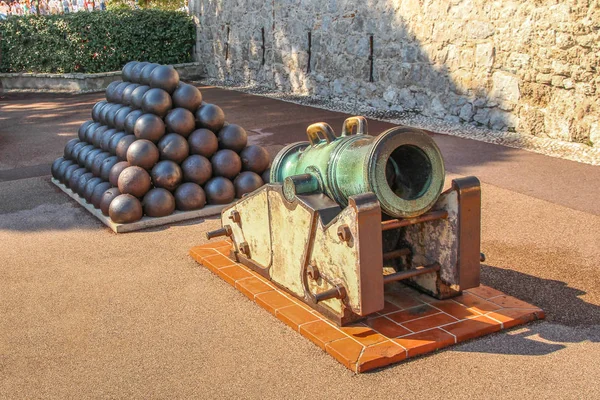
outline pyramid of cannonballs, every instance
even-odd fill
[[[202,93],[194,86],[181,82],[174,67],[144,62],[131,61],[122,70],[123,81],[112,82],[106,89],[106,101],[97,102],[92,108],[92,120],[84,122],[78,129],[78,139],[73,139],[65,145],[64,156],[57,159],[52,166],[52,176],[117,223],[137,222],[144,215],[151,217],[168,216],[176,210],[185,211],[201,209],[207,204],[226,204],[258,188],[268,181],[270,158],[266,149],[256,145],[247,146],[247,133],[241,126],[226,123],[224,112],[216,105],[202,102]]]

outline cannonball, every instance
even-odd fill
[[[115,127],[115,121],[116,115],[119,110],[125,106],[118,104],[113,104],[107,112],[105,117],[106,121],[106,125],[113,128]]]
[[[106,158],[111,157],[111,154],[103,151],[94,157],[91,167],[91,172],[96,176],[100,176],[101,172],[101,168],[103,163]]]
[[[173,192],[183,180],[183,174],[179,165],[172,161],[164,160],[157,163],[151,170],[151,176],[154,186],[166,189]]]
[[[118,158],[115,156],[110,156],[103,160],[103,161],[100,168],[100,176],[103,180],[108,181],[110,172],[113,166],[119,162]]]
[[[58,171],[61,164],[62,162],[66,160],[64,157],[58,157],[52,164],[51,169],[51,173],[53,178],[58,180]]]
[[[133,134],[134,132],[134,127],[137,120],[142,114],[143,116],[143,111],[141,110],[132,110],[126,117],[124,127],[124,131],[129,134]]]
[[[271,169],[269,168],[262,173],[261,177],[264,183],[266,184],[270,183],[270,175]]]
[[[113,102],[116,103],[122,104],[123,100],[123,96],[124,90],[132,83],[128,82],[121,82],[120,84],[116,86],[113,92]]]
[[[116,155],[116,150],[119,140],[128,134],[124,133],[126,132],[118,132],[111,136],[111,138],[108,146],[108,150],[111,154]]]
[[[113,121],[113,125],[117,130],[122,131],[125,129],[125,122],[127,117],[132,110],[132,108],[127,106],[123,106],[116,112]]]
[[[120,161],[115,164],[114,164],[109,173],[109,179],[108,179],[112,186],[118,186],[118,178],[122,171],[126,168],[130,166],[128,162],[126,161]]]
[[[181,168],[183,173],[183,180],[187,182],[191,182],[202,185],[208,181],[212,176],[212,165],[209,159],[203,156],[195,154],[197,155],[191,155],[184,160],[181,164]]]
[[[64,185],[68,187],[68,184],[72,174],[74,171],[81,168],[78,164],[74,162],[72,165],[70,165],[65,169],[64,174],[62,177],[62,181],[61,181]]]
[[[192,112],[195,112],[202,102],[202,95],[199,89],[192,85],[181,82],[177,88],[172,95],[172,99],[174,107],[179,107],[184,108]]]
[[[142,109],[145,113],[149,113],[154,114],[162,118],[167,115],[168,111],[172,108],[172,103],[171,96],[164,90],[157,88],[152,88],[145,93],[142,99]]]
[[[112,138],[117,132],[117,130],[113,128],[112,128],[105,131],[100,142],[100,148],[105,151],[109,151],[109,145]]]
[[[89,179],[88,179],[83,190],[83,196],[89,204],[90,202],[91,204],[91,197],[93,193],[93,191],[97,185],[103,182],[101,178],[97,177],[93,177]]]
[[[173,67],[164,65],[160,65],[154,69],[150,75],[149,85],[153,88],[159,88],[164,90],[170,94],[174,92],[177,87],[179,83],[179,75]]]
[[[118,80],[117,80],[110,83],[105,90],[105,95],[106,99],[110,102],[112,102],[114,90],[119,84],[123,82],[124,81]]]
[[[228,149],[232,150],[238,153],[242,151],[246,147],[247,143],[247,134],[245,130],[241,126],[234,124],[228,124],[221,129],[218,133],[219,148]]]
[[[148,90],[150,90],[150,87],[145,85],[141,85],[136,88],[132,92],[129,105],[133,108],[136,109],[141,109],[142,105],[142,101],[143,97]]]
[[[86,146],[87,146],[90,144],[86,142],[78,142],[73,147],[70,153],[72,159],[77,162],[79,151]]]
[[[85,188],[87,184],[90,179],[94,178],[93,174],[90,172],[86,172],[80,176],[76,184],[74,191],[82,197],[84,197],[85,189]]]
[[[85,133],[87,129],[94,121],[88,120],[81,124],[78,130],[78,137],[80,141],[85,141]]]
[[[89,170],[91,171],[91,169],[93,161],[98,154],[102,153],[102,150],[98,148],[94,148],[93,150],[88,153],[86,157],[84,162],[84,166]]]
[[[92,124],[86,129],[85,134],[85,141],[89,143],[92,143],[92,140],[93,134],[98,127],[102,126],[99,122],[95,122]]]
[[[114,103],[109,103],[111,102],[107,103],[100,109],[99,114],[99,120],[98,122],[102,123],[104,125],[106,125],[106,114],[107,114],[109,110],[111,110],[114,105]]]
[[[112,221],[116,223],[130,223],[135,222],[141,219],[143,215],[143,211],[142,206],[139,200],[133,196],[128,194],[121,194],[112,200],[110,204],[108,213]]]
[[[66,159],[62,162],[61,162],[56,171],[56,178],[59,182],[63,182],[63,178],[66,168],[76,163],[72,160],[68,160]]]
[[[91,116],[92,114],[92,119],[97,122],[99,122],[99,115],[100,111],[107,103],[107,101],[102,100],[102,101],[95,103],[94,107],[93,105]]]
[[[189,153],[189,146],[187,140],[183,137],[175,133],[171,133],[162,137],[158,143],[158,147],[160,155],[160,160],[170,160],[175,162],[179,164],[188,157]]]
[[[164,120],[165,122],[167,132],[171,132],[176,133],[186,138],[195,130],[195,119],[193,113],[188,110],[184,108],[175,108],[168,113]]]
[[[122,69],[122,79],[125,81],[131,81],[131,73],[134,66],[139,62],[135,61],[129,61],[131,62],[126,63],[124,67]]]
[[[124,169],[118,177],[118,187],[120,192],[130,194],[140,198],[144,196],[152,186],[151,178],[147,171],[140,167],[136,166],[131,166]]]
[[[112,201],[115,198],[121,194],[118,188],[117,187],[113,187],[108,189],[101,195],[99,207],[102,213],[107,216],[109,215],[109,207]]]
[[[235,179],[233,183],[235,188],[236,198],[242,198],[243,195],[252,192],[257,189],[264,185],[264,181],[262,180],[261,176],[254,172],[250,171],[244,171],[239,174]]]
[[[86,173],[87,169],[80,167],[71,172],[68,177],[68,181],[66,182],[66,186],[70,188],[74,193],[77,186],[76,186],[80,176]]]
[[[76,166],[76,168],[80,168],[79,167],[73,160],[64,160],[60,165],[57,172],[58,179],[63,185],[66,180],[65,181],[65,177],[67,169],[72,166]]]
[[[148,140],[142,139],[138,139],[131,144],[128,148],[126,158],[130,165],[134,166],[138,166],[144,169],[150,169],[159,161],[159,151],[155,144]]]
[[[188,142],[191,154],[197,154],[209,158],[218,150],[218,140],[216,135],[211,131],[207,129],[198,129],[192,132],[188,138]]]
[[[205,184],[204,189],[206,194],[207,200],[209,204],[225,204],[229,203],[233,201],[235,197],[235,189],[233,184],[230,180],[223,177],[214,177]]]
[[[150,81],[150,76],[154,69],[159,66],[159,64],[151,63],[150,63],[143,68],[140,75],[140,84],[147,85],[149,85]]]
[[[105,132],[109,129],[111,128],[107,127],[109,126],[103,125],[99,127],[93,132],[91,139],[91,142],[94,146],[99,147]]]
[[[219,132],[224,125],[225,121],[225,117],[224,113],[221,108],[213,104],[207,103],[198,108],[195,113],[196,123],[197,128],[205,128],[215,132]]]
[[[229,179],[232,179],[240,173],[242,167],[241,160],[238,154],[232,150],[226,149],[217,151],[211,159],[212,168],[214,176],[222,176]]]
[[[145,215],[152,217],[163,217],[172,214],[175,209],[175,198],[168,190],[161,188],[153,188],[143,197],[143,207]]]
[[[177,209],[183,211],[189,211],[203,208],[206,203],[206,196],[204,191],[197,183],[187,182],[179,186],[176,190],[174,194],[176,206]]]
[[[95,208],[100,209],[103,196],[105,192],[111,189],[110,183],[102,181],[96,185],[93,189],[92,193],[88,202],[92,204]],[[119,193],[118,192],[118,188],[115,187],[115,192]],[[88,184],[89,186],[89,181]],[[108,212],[108,207],[107,210]]]
[[[140,83],[140,76],[142,71],[145,66],[149,64],[148,62],[138,62],[132,69],[131,76],[131,80],[129,80],[133,83]]]
[[[77,156],[77,160],[78,164],[82,167],[85,167],[85,160],[90,151],[94,150],[96,148],[92,145],[86,145],[78,152]]]
[[[79,143],[83,143],[85,142],[78,140],[80,139],[70,139],[65,146],[64,151],[64,155],[65,159],[73,159],[72,152],[75,146]]]
[[[140,86],[139,84],[135,83],[130,83],[123,91],[121,103],[128,106],[131,104],[132,99],[133,91]]]
[[[151,141],[155,143],[165,134],[165,125],[161,118],[156,115],[152,114],[144,114],[139,117],[135,123],[133,132],[138,139],[146,139]]]
[[[133,135],[126,135],[119,140],[116,147],[116,154],[119,159],[123,161],[127,159],[127,152],[130,145],[137,140],[135,136]]]
[[[269,166],[270,162],[270,158],[269,154],[267,150],[261,146],[257,145],[250,145],[241,151],[240,156],[242,162],[242,166],[243,170],[248,171],[254,172],[258,174],[262,174]]]

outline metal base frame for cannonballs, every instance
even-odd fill
[[[206,217],[220,214],[223,209],[231,204],[217,205],[209,205],[199,210],[187,211],[176,211],[172,214],[164,217],[144,217],[140,220],[132,223],[122,224],[113,222],[109,217],[102,214],[102,212],[56,179],[52,178],[50,181],[89,212],[115,233],[124,233],[180,222],[202,217]]]

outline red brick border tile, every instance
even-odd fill
[[[231,260],[227,257],[232,245],[227,240],[195,247],[190,250],[190,256],[237,289],[242,293],[327,352],[351,370],[359,373],[392,364],[408,358],[434,351],[461,341],[467,340],[538,319],[544,318],[544,312],[538,308],[484,285],[467,291],[451,300],[440,301],[407,287],[386,293],[385,309],[361,322],[342,328],[336,326],[319,313],[300,301],[287,294],[263,277],[246,267]]]

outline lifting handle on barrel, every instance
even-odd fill
[[[343,124],[342,130],[341,137],[352,135],[354,127],[356,127],[356,135],[365,135],[368,131],[366,118],[359,116],[354,116],[346,119]]]
[[[327,144],[333,142],[336,138],[335,134],[333,130],[329,124],[323,122],[319,122],[310,125],[307,129],[307,135],[310,143],[313,145],[319,144],[322,138],[326,140]]]

